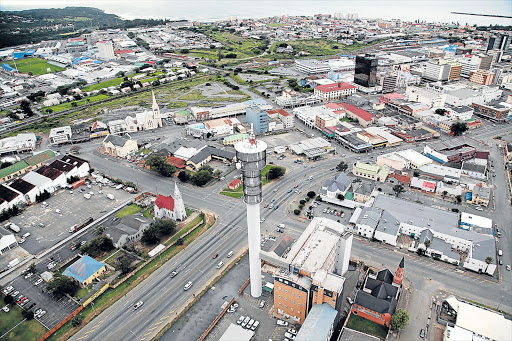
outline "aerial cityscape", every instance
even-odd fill
[[[283,1],[99,1],[53,2],[4,0],[0,6],[0,341],[115,341],[119,340],[298,341],[443,341],[512,340],[512,1],[477,1]]]

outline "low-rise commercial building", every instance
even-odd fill
[[[342,98],[356,93],[356,87],[350,84],[342,82],[337,83],[316,86],[314,89],[314,94],[320,98],[324,102],[336,101]]]
[[[76,261],[63,272],[61,275],[69,277],[73,279],[83,286],[86,286],[90,284],[97,278],[107,271],[106,265],[86,255]]]

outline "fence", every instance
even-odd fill
[[[198,340],[199,341],[203,341],[218,322],[224,315],[234,302],[235,300],[234,296],[230,301],[228,305],[221,311],[217,317],[210,325],[200,337]]]
[[[62,326],[66,323],[76,315],[83,310],[84,307],[83,306],[79,306],[76,310],[69,315],[50,330],[42,337],[38,340],[41,341],[45,340],[49,337]]]

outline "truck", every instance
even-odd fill
[[[13,231],[17,233],[21,232],[20,231],[20,227],[15,224],[10,222],[11,223],[8,223],[4,226],[6,229],[9,228]]]
[[[8,263],[8,266],[7,266],[9,269],[14,267],[15,266],[20,263],[20,259],[18,258],[16,258],[14,259]]]
[[[123,188],[123,186],[124,185],[120,184],[116,186],[115,189],[118,190]]]
[[[106,197],[111,200],[114,200],[115,199],[114,195],[110,194],[107,194]]]
[[[71,188],[74,189],[78,188],[85,184],[85,180],[83,179],[76,181],[71,184]]]
[[[85,195],[84,193],[84,198],[89,200],[90,198],[91,200],[91,195],[87,193]]]
[[[71,233],[80,231],[82,229],[94,221],[95,220],[91,217],[90,216],[87,220],[80,225],[76,225],[76,224],[71,227],[70,226],[69,232]]]

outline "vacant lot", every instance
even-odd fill
[[[62,68],[49,64],[46,60],[38,58],[26,58],[8,62],[11,67],[16,67],[20,73],[31,73],[34,75],[39,75],[48,73],[47,68],[51,68],[51,72],[56,72],[65,70],[65,68]]]

